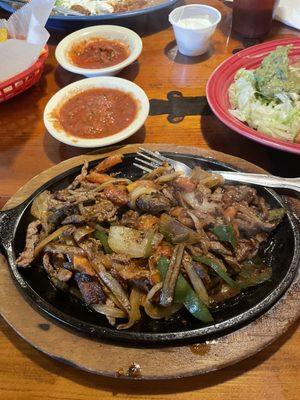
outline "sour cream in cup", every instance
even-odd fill
[[[221,15],[219,11],[213,7],[202,5],[188,5],[186,6],[182,6],[175,9],[169,14],[169,20],[173,27],[174,32],[179,51],[181,53],[188,56],[198,56],[204,53],[209,49],[210,39],[221,19]]]

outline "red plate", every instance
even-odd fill
[[[287,45],[292,44],[293,48],[290,52],[290,61],[295,62],[300,56],[300,38],[290,38],[266,42],[262,44],[256,45],[241,51],[226,60],[214,71],[209,80],[206,87],[206,93],[208,102],[215,115],[225,124],[230,128],[248,138],[271,147],[293,153],[300,154],[300,144],[296,144],[271,137],[255,130],[238,120],[229,113],[230,106],[228,90],[234,79],[235,74],[240,68],[253,69],[257,68],[265,57],[279,45]]]

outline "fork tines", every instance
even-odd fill
[[[140,147],[138,152],[137,153],[139,157],[135,157],[135,162],[132,164],[145,172],[150,172],[154,169],[162,165],[166,159],[160,153],[151,151]]]

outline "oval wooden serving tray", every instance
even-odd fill
[[[34,347],[56,359],[87,371],[105,376],[138,379],[168,379],[196,375],[222,368],[246,358],[261,350],[285,332],[298,318],[300,314],[300,276],[299,272],[285,295],[265,314],[246,326],[234,332],[216,339],[193,345],[172,346],[157,348],[133,347],[125,344],[121,346],[115,343],[110,343],[81,336],[76,333],[65,328],[46,318],[29,305],[15,286],[8,270],[5,259],[1,255],[0,262],[0,314],[17,333]],[[41,185],[62,172],[82,163],[84,159],[91,160],[107,156],[114,153],[128,153],[135,152],[139,145],[130,145],[105,153],[79,156],[65,161],[53,167],[33,178],[18,191],[7,203],[4,208],[8,209],[19,204]],[[209,157],[228,163],[249,172],[264,172],[263,170],[244,160],[218,152],[189,147],[170,145],[147,145],[145,147],[157,150],[172,151]],[[300,216],[300,201],[291,198],[292,207]],[[140,366],[140,374],[134,375],[130,367],[134,362]]]

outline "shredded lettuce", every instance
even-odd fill
[[[241,121],[246,123],[251,127],[261,132],[273,137],[293,142],[300,133],[300,83],[293,78],[293,84],[287,85],[285,81],[283,85],[278,85],[281,90],[276,90],[274,82],[270,77],[266,76],[263,78],[261,68],[257,74],[255,70],[250,70],[240,69],[236,74],[234,83],[229,87],[229,98],[232,109],[229,110],[232,115]],[[269,87],[275,88],[271,96],[267,96],[260,88],[263,81],[268,83]],[[281,60],[287,55],[287,51],[281,52]],[[272,73],[272,70],[264,68],[264,73]],[[273,78],[278,81],[279,73],[275,76],[273,71]],[[266,58],[272,59],[272,53]],[[265,58],[263,66],[266,65]],[[278,49],[277,51],[277,60],[278,58]],[[286,67],[286,60],[284,65]],[[278,62],[277,69],[279,69]]]

